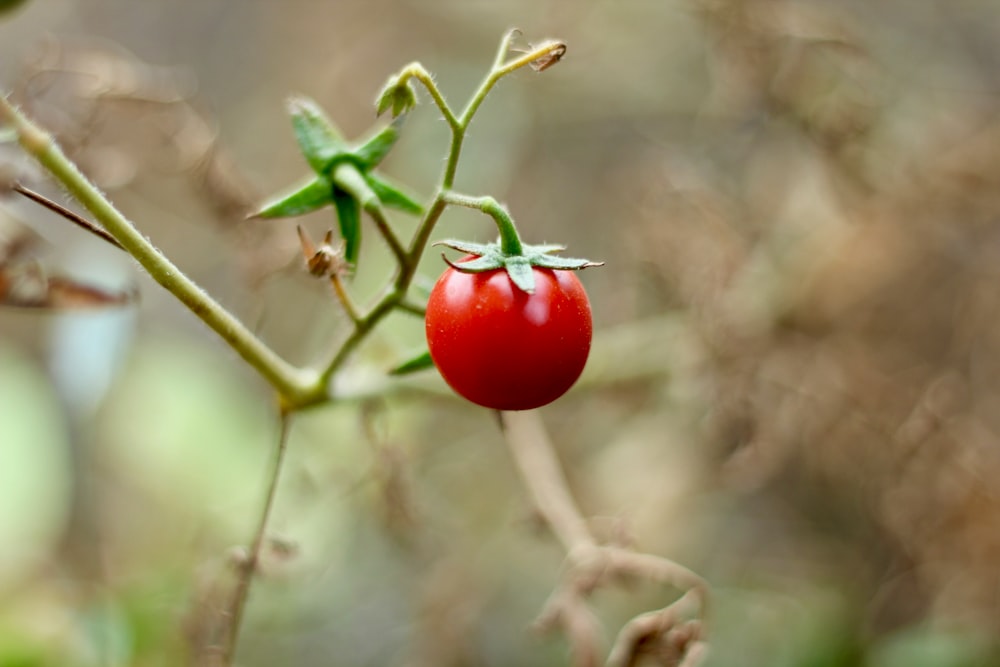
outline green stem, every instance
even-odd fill
[[[409,78],[413,78],[419,81],[426,89],[441,112],[445,120],[454,131],[458,125],[458,121],[453,112],[438,88],[432,77],[420,63],[414,62],[404,68],[400,73],[398,79],[400,83],[404,83]]]
[[[316,374],[310,370],[298,369],[283,360],[244,325],[191,280],[144,237],[77,168],[65,155],[50,135],[32,122],[4,97],[0,95],[0,118],[15,127],[21,147],[38,161],[158,283],[170,292],[219,335],[278,391],[287,403],[293,405],[313,400],[318,387]]]
[[[511,43],[518,32],[512,29],[506,33],[502,39],[490,71],[470,99],[461,115],[457,117],[445,101],[432,78],[419,63],[412,64],[403,70],[402,76],[411,76],[418,79],[426,88],[441,111],[452,132],[452,138],[448,156],[439,191],[449,190],[453,187],[459,159],[466,132],[471,121],[488,94],[501,78],[540,59],[548,57],[565,50],[565,45],[558,42],[549,42],[510,62],[506,62]]]
[[[494,71],[501,69],[503,67],[510,49],[511,44],[516,36],[520,34],[519,29],[509,29],[503,36],[497,50],[491,70]]]
[[[404,299],[397,304],[397,307],[401,310],[415,316],[422,318],[426,316],[426,306],[414,302],[407,299]]]
[[[332,175],[332,180],[335,185],[349,194],[361,204],[363,210],[370,216],[398,262],[406,261],[406,252],[389,224],[384,210],[378,197],[367,184],[355,165],[346,162],[337,166]]]
[[[468,104],[458,120],[458,124],[465,129],[491,89],[501,78],[531,63],[564,51],[566,46],[559,42],[548,42],[509,62],[504,62],[516,31],[509,31],[505,36],[498,51],[494,64],[490,72]]]
[[[508,256],[520,256],[524,254],[523,245],[513,221],[506,209],[493,198],[488,196],[482,197],[472,197],[451,192],[445,192],[442,200],[447,204],[461,206],[478,210],[492,217],[497,225],[500,237],[501,251]]]
[[[402,301],[405,295],[405,290],[395,287],[384,295],[372,309],[364,316],[356,320],[354,328],[351,332],[341,343],[337,345],[336,350],[320,375],[320,382],[324,387],[328,387],[334,375],[343,365],[358,346],[377,325],[386,316]]]
[[[415,275],[420,259],[435,225],[446,206],[443,195],[439,194],[428,208],[416,232],[410,248],[405,254],[405,259],[400,263],[399,270],[393,281],[387,286],[382,296],[367,314],[355,320],[355,327],[348,336],[337,345],[329,360],[320,373],[319,381],[322,386],[328,387],[334,375],[343,365],[350,355],[376,325],[394,309],[398,308],[412,312],[411,308],[407,307],[406,296]]]
[[[400,72],[399,79],[402,83],[408,78],[415,78],[425,87],[452,131],[452,135],[446,163],[433,201],[427,208],[407,251],[398,255],[399,271],[382,296],[367,314],[356,319],[354,329],[336,348],[320,374],[320,384],[326,387],[354,350],[377,324],[394,309],[413,310],[407,307],[406,296],[436,223],[449,203],[472,207],[492,216],[500,230],[502,250],[512,255],[523,255],[523,248],[511,217],[496,200],[488,197],[478,198],[464,197],[451,192],[457,171],[457,167],[469,123],[488,94],[501,78],[539,59],[565,49],[564,44],[548,43],[510,62],[505,62],[516,31],[510,31],[503,38],[491,69],[471,98],[460,117],[456,117],[431,76],[419,63],[411,63]]]

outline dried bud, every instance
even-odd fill
[[[341,275],[347,271],[348,265],[344,257],[343,243],[334,244],[332,230],[327,231],[321,244],[317,248],[301,226],[296,226],[302,248],[303,256],[310,274],[316,277],[321,278],[333,275]]]

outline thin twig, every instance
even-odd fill
[[[596,542],[569,491],[567,483],[543,425],[536,412],[500,412],[500,422],[523,479],[527,485],[537,510],[569,553],[579,547],[595,546]]]
[[[126,250],[112,235],[103,229],[67,208],[37,192],[15,182],[11,185],[12,190],[57,214],[121,250]]]
[[[330,281],[336,296],[343,309],[352,322],[356,325],[361,319],[356,306],[348,293],[341,277],[338,273],[335,272],[330,275]]]
[[[268,487],[260,516],[250,549],[245,560],[238,569],[238,577],[228,613],[229,622],[223,654],[223,665],[232,665],[238,643],[239,635],[253,577],[259,566],[260,555],[267,531],[267,526],[273,507],[287,446],[291,420],[291,415],[283,410],[280,415],[279,436],[269,475]]]
[[[588,596],[599,587],[633,578],[669,585],[687,592],[664,609],[638,615],[626,624],[619,632],[607,662],[607,667],[629,667],[647,644],[661,645],[665,652],[660,662],[664,665],[694,667],[700,663],[706,647],[702,639],[702,621],[681,622],[690,601],[698,602],[697,614],[704,620],[707,610],[708,588],[706,581],[692,571],[664,557],[634,552],[620,547],[602,545],[597,542],[573,499],[551,442],[538,414],[534,412],[498,412],[500,425],[538,513],[563,545],[567,553],[562,579],[545,605],[536,625],[542,629],[560,626],[569,640],[575,667],[593,667],[597,665],[600,627],[586,603]]]
[[[440,111],[444,119],[455,132],[459,126],[457,118],[438,88],[431,74],[418,62],[413,62],[405,67],[397,76],[397,81],[404,82],[410,78],[414,78],[422,84],[431,96],[433,101]]]

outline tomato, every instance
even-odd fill
[[[428,302],[426,317],[426,333],[431,357],[442,376],[455,392],[472,402],[485,407],[502,410],[524,410],[540,407],[557,399],[573,385],[583,371],[590,349],[592,334],[592,315],[586,292],[573,271],[533,268],[535,291],[529,294],[517,288],[503,269],[477,273],[465,273],[452,268],[447,269],[434,286]]]

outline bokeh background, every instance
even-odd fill
[[[508,2],[388,0],[31,0],[0,16],[0,81],[169,256],[296,364],[320,360],[346,325],[327,291],[299,268],[293,222],[244,222],[248,206],[305,175],[282,106],[290,92],[315,97],[353,138],[376,124],[372,102],[387,76],[414,59],[425,64],[455,107],[476,86],[507,27],[569,43],[565,61],[541,74],[523,72],[501,83],[476,119],[463,155],[457,187],[506,201],[528,240],[566,242],[573,253],[608,262],[586,274],[598,331],[591,363],[579,387],[543,413],[580,503],[599,534],[675,559],[706,577],[714,587],[710,666],[938,667],[1000,664],[995,641],[1000,622],[1000,6],[990,0],[752,0],[512,0]],[[142,294],[135,307],[86,311],[0,309],[0,665],[183,665],[203,642],[231,574],[232,547],[248,541],[277,430],[268,389],[220,341],[126,259],[24,199],[0,200],[0,258],[12,276],[37,260],[52,274]],[[452,399],[431,373],[388,395],[313,411],[295,420],[262,577],[253,590],[239,661],[244,665],[565,665],[565,642],[527,630],[557,578],[563,553],[537,522],[490,414]],[[427,194],[442,166],[448,131],[430,104],[419,106],[385,167],[396,178]],[[400,315],[364,347],[343,382],[361,386],[421,345],[421,322]],[[629,616],[666,603],[677,591],[639,587],[598,595],[595,607],[612,633]],[[361,301],[375,293],[389,268],[387,254],[369,232],[353,288]],[[439,234],[488,240],[492,232],[481,216],[455,211],[444,218]],[[29,185],[63,200],[37,169],[6,145],[0,162]],[[316,236],[333,223],[327,211],[304,220]],[[434,252],[423,266],[428,283],[442,267]]]

